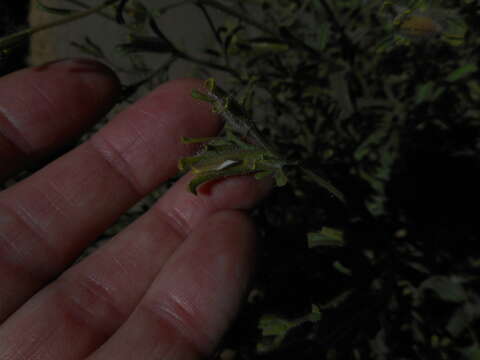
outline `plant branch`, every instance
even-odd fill
[[[321,53],[304,42],[290,34],[289,33],[289,38],[286,38],[280,34],[261,23],[229,7],[222,4],[215,0],[190,0],[192,1],[201,3],[208,6],[213,7],[227,14],[237,18],[248,24],[253,26],[269,35],[273,37],[281,40],[285,42],[294,48],[301,48],[305,50],[312,55],[316,57],[321,58],[326,61],[333,64],[335,62],[331,59],[325,56],[325,54]]]
[[[85,9],[90,9],[90,7],[86,4],[81,1],[77,0],[63,0],[72,4]],[[97,14],[109,20],[116,22],[115,17],[112,16],[105,13],[99,10]]]
[[[169,48],[172,55],[183,59],[189,61],[212,68],[230,73],[232,75],[237,78],[240,78],[240,75],[234,70],[230,67],[218,64],[212,63],[208,61],[194,57],[178,49],[163,33],[156,23],[152,16],[150,19],[149,24],[152,30],[161,40],[167,44]]]
[[[197,5],[204,15],[207,21],[210,28],[214,35],[217,42],[222,50],[223,55],[225,59],[225,62],[227,66],[230,64],[228,51],[219,34],[215,27],[213,20],[204,5],[200,3],[195,4]]]
[[[222,71],[226,72],[239,79],[240,78],[240,74],[232,68],[222,65],[210,62],[209,61],[197,58],[190,55],[181,51],[177,50],[174,54],[178,57],[188,61],[193,62],[197,64],[202,65]]]
[[[320,0],[321,3],[332,22],[334,26],[339,33],[341,38],[346,46],[343,46],[344,55],[346,55],[346,48],[349,49],[354,49],[355,47],[351,40],[346,34],[344,28],[340,23],[337,18],[337,16],[330,6],[327,2],[326,0]]]
[[[100,11],[110,6],[119,1],[120,0],[109,0],[104,3],[95,7],[89,9],[60,19],[55,21],[37,26],[23,30],[19,32],[12,34],[0,39],[0,50],[5,49],[14,45],[18,42],[35,33],[51,28],[68,23],[75,21]]]
[[[239,19],[246,23],[247,23],[253,26],[274,37],[278,37],[278,34],[263,24],[227,6],[226,6],[215,0],[191,0],[191,1],[203,4],[208,6],[213,7],[223,12]]]

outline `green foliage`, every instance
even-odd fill
[[[225,121],[224,131],[226,136],[210,139],[183,139],[183,143],[190,143],[207,142],[202,152],[196,156],[184,158],[179,161],[179,170],[191,170],[195,176],[189,185],[189,190],[196,195],[196,188],[206,182],[231,176],[253,174],[258,180],[267,176],[272,176],[277,186],[284,186],[288,181],[283,169],[285,165],[297,166],[297,163],[285,160],[267,142],[259,132],[253,120],[249,118],[240,104],[230,97],[216,85],[212,77],[204,83],[208,91],[207,95],[193,89],[192,97],[211,103],[214,112],[219,114]],[[326,180],[304,167],[299,166],[299,169],[312,178],[319,186],[323,187],[340,200],[344,202],[343,194]]]
[[[322,317],[320,310],[316,306],[312,306],[311,313],[299,318],[289,320],[275,315],[267,314],[263,315],[259,322],[259,327],[261,330],[263,338],[262,342],[258,342],[256,350],[260,353],[267,353],[279,347],[284,340],[289,331],[302,325],[307,322],[313,322],[320,321]]]
[[[104,59],[106,58],[105,54],[101,48],[96,44],[88,37],[85,37],[83,43],[75,42],[76,41],[71,42],[71,45],[77,48],[84,53],[97,58]]]
[[[442,41],[452,46],[459,46],[464,44],[464,40],[467,30],[467,26],[460,16],[453,10],[447,10],[440,6],[436,6],[432,1],[418,0],[414,0],[405,3],[388,1],[383,2],[381,12],[389,22],[385,27],[389,34],[377,47],[377,52],[387,52],[398,46],[404,45],[408,46],[415,42],[435,42]]]
[[[343,231],[329,227],[325,227],[320,231],[308,233],[308,247],[313,248],[319,246],[326,246],[339,247],[344,246]]]
[[[195,176],[189,185],[189,189],[192,193],[197,194],[197,187],[206,182],[231,176],[253,174],[259,179],[271,175],[275,180],[277,186],[286,185],[287,179],[282,168],[288,163],[277,155],[263,139],[252,121],[246,117],[239,104],[231,98],[226,96],[225,92],[216,86],[212,78],[205,82],[208,93],[204,94],[195,90],[191,93],[193,97],[211,103],[214,111],[223,117],[226,122],[224,128],[225,136],[211,139],[183,139],[183,143],[206,143],[202,151],[197,155],[180,159],[179,166],[180,171],[191,170]]]
[[[426,289],[430,289],[441,299],[445,301],[451,302],[462,303],[467,301],[467,294],[462,284],[462,279],[453,277],[449,278],[444,276],[431,276],[421,284],[420,288],[423,292]]]
[[[471,64],[466,64],[460,67],[447,76],[446,81],[450,82],[454,82],[458,80],[466,77],[477,71],[478,70],[477,65],[469,63]]]

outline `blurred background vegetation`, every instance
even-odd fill
[[[172,78],[171,67],[180,60],[195,64],[196,76],[216,76],[224,88],[241,100],[265,137],[290,159],[300,160],[326,177],[346,195],[346,207],[294,168],[288,169],[289,185],[278,189],[252,212],[261,234],[257,273],[242,311],[213,358],[224,359],[273,359],[289,356],[305,359],[480,359],[480,297],[478,215],[480,172],[480,95],[479,56],[480,6],[478,1],[463,1],[259,0],[237,1],[223,0],[167,1],[148,6],[138,0],[130,0],[115,9],[105,10],[102,14],[124,31],[113,52],[104,52],[93,37],[80,37],[71,45],[123,72],[134,72],[137,80],[124,83],[124,101],[129,102],[157,84]],[[195,54],[166,35],[162,25],[174,10],[177,17],[185,8],[194,7],[212,34],[211,44]],[[142,214],[164,192],[164,186],[127,212],[90,251]],[[20,57],[11,53],[0,63],[3,73],[11,71]],[[94,3],[64,0],[70,9],[88,8]],[[121,55],[128,63],[118,66],[115,59]],[[11,33],[11,24],[2,19],[2,26]]]
[[[29,4],[28,0],[21,0],[19,1],[15,1],[15,6],[10,2],[4,1],[0,3],[0,38],[6,35],[19,30],[22,27],[27,27],[27,16]],[[28,42],[24,42],[19,47],[15,49],[15,53],[8,57],[2,57],[0,63],[0,76],[21,68],[26,66],[26,58],[28,50]]]

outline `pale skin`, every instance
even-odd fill
[[[269,180],[258,181],[248,176],[230,178],[205,187],[197,197],[186,191],[189,174],[179,180],[151,209],[86,259],[72,266],[73,262],[82,251],[131,206],[177,172],[178,158],[193,154],[196,148],[181,143],[180,136],[203,137],[215,135],[221,125],[208,104],[191,98],[189,94],[193,88],[201,88],[202,81],[187,79],[166,83],[116,116],[89,140],[43,167],[33,175],[0,193],[0,360],[31,359],[199,359],[211,353],[234,318],[246,292],[254,261],[255,229],[245,211],[267,194],[271,185]],[[20,71],[0,78],[0,175],[4,178],[43,158],[81,134],[110,109],[119,90],[118,80],[105,66],[85,60],[68,60]]]

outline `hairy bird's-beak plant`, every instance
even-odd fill
[[[126,30],[129,35],[110,53],[103,51],[92,35],[71,43],[81,51],[110,65],[120,73],[137,72],[136,81],[124,84],[120,101],[130,101],[140,90],[169,79],[170,68],[179,60],[195,64],[206,79],[204,92],[194,89],[187,95],[208,103],[224,122],[224,128],[216,137],[177,139],[187,144],[202,144],[199,153],[178,160],[179,173],[190,171],[193,176],[187,190],[196,195],[204,183],[232,176],[271,177],[278,188],[252,212],[260,231],[261,248],[257,275],[243,312],[213,358],[258,359],[266,360],[294,356],[303,359],[413,359],[478,360],[480,352],[480,297],[478,291],[480,256],[474,244],[478,242],[478,218],[474,210],[480,201],[477,188],[480,181],[480,74],[479,70],[480,28],[480,2],[473,0],[186,0],[158,1],[150,8],[139,0],[114,0],[102,1],[62,0],[68,7],[52,7],[47,0],[35,1],[43,10],[59,16],[54,21],[0,38],[0,63],[33,34],[96,14]],[[212,35],[212,44],[203,52],[194,52],[163,29],[162,17],[185,7],[195,8]],[[106,238],[133,219],[129,218],[107,232]],[[117,66],[119,57],[126,58],[132,66]],[[145,200],[151,205],[159,194]],[[156,65],[146,66],[148,57]]]
[[[179,163],[180,170],[190,169],[195,176],[189,185],[189,190],[196,194],[196,188],[204,182],[235,175],[254,174],[255,179],[260,179],[266,176],[272,176],[277,186],[284,186],[287,182],[287,177],[283,170],[286,165],[295,166],[299,164],[283,159],[263,138],[252,119],[248,118],[241,105],[215,84],[214,79],[210,79],[204,84],[208,91],[206,94],[193,90],[192,97],[211,103],[213,111],[221,116],[224,121],[224,136],[211,139],[196,139],[182,138],[183,143],[206,143],[202,152],[195,156],[181,159]],[[327,181],[304,168],[300,167],[306,174],[311,175],[318,184],[326,189],[340,201],[345,201],[342,193]]]

